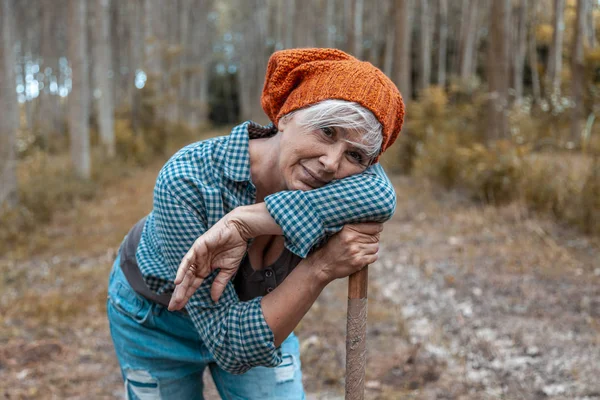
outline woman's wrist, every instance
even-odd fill
[[[243,232],[240,233],[245,236],[249,236],[245,239],[253,238],[264,235],[283,235],[283,232],[281,228],[269,213],[264,202],[251,205],[238,207],[231,211],[229,215],[230,221],[238,226]]]
[[[322,286],[323,288],[329,284],[333,280],[327,272],[327,269],[322,257],[319,255],[318,250],[309,255],[306,259],[302,260],[300,265],[304,265],[304,267],[308,269],[313,279],[317,284]]]

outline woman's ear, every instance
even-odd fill
[[[287,125],[287,121],[285,117],[282,117],[278,122],[278,131],[282,133]]]

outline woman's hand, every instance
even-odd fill
[[[307,258],[314,266],[318,268],[318,273],[320,277],[326,284],[336,279],[345,277],[360,270],[364,267],[375,262],[378,258],[379,243],[380,233],[383,229],[383,224],[379,223],[362,223],[358,224],[351,224],[345,225],[341,231],[331,237],[324,246],[314,252]]]
[[[173,293],[168,309],[172,311],[182,309],[193,294],[207,277],[216,269],[220,269],[211,287],[211,297],[216,302],[220,297],[229,281],[237,270],[247,250],[247,243],[251,236],[250,232],[243,220],[237,217],[237,213],[231,212],[220,220],[195,241],[179,266],[175,281],[176,287]]]
[[[178,310],[184,307],[187,302],[209,274],[216,269],[221,269],[211,287],[211,297],[216,303],[225,289],[227,284],[236,272],[246,252],[248,240],[261,235],[282,235],[282,230],[269,213],[264,202],[251,205],[238,207],[226,215],[197,239],[180,264],[175,281],[176,286],[169,305],[169,310]]]

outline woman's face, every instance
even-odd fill
[[[369,166],[370,158],[360,149],[345,140],[361,143],[361,135],[338,128],[328,128],[309,130],[297,124],[297,114],[286,120],[279,120],[280,143],[279,168],[282,174],[283,181],[286,186],[285,190],[309,190],[321,187],[335,179],[340,179],[363,172]]]

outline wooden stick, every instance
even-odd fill
[[[346,343],[346,363],[345,396],[345,400],[360,400],[364,399],[366,356],[367,301],[368,273],[368,267],[364,267],[362,270],[353,274],[349,277],[348,292],[347,326]]]

